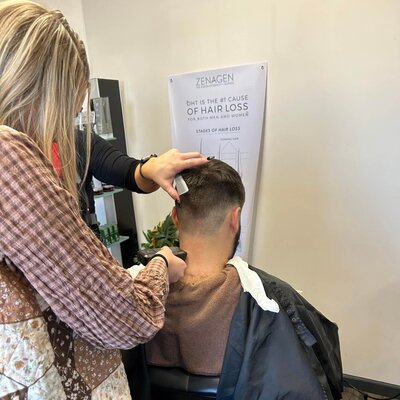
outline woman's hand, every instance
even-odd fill
[[[173,254],[170,248],[164,245],[157,253],[163,255],[168,261],[168,273],[169,283],[174,283],[181,279],[184,275],[185,270],[187,266],[185,262],[181,259]]]
[[[139,171],[140,165],[136,168],[135,175],[136,181],[140,188],[146,192],[151,192],[155,190],[159,187],[162,187],[174,200],[179,201],[179,195],[173,186],[173,182],[176,175],[183,170],[201,165],[207,163],[207,158],[198,152],[193,152],[181,153],[176,149],[172,149],[157,157],[152,157],[144,164],[141,167],[142,177]]]

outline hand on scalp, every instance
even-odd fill
[[[180,152],[176,149],[172,149],[156,157],[152,158],[142,166],[147,178],[152,180],[166,191],[174,200],[179,201],[179,195],[173,185],[173,182],[177,174],[186,169],[202,165],[207,162],[207,158],[198,152],[188,152],[184,153]]]

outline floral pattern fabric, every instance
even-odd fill
[[[78,336],[64,323],[58,319],[40,296],[19,273],[9,268],[4,262],[0,262],[0,400],[100,400],[113,399],[130,400],[131,397],[119,350],[107,350],[97,348]]]

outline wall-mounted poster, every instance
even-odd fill
[[[177,75],[169,77],[169,88],[170,110],[172,129],[172,145],[182,151],[198,151],[207,156],[213,156],[229,164],[238,171],[242,178],[246,191],[246,200],[242,215],[242,232],[237,254],[247,259],[249,250],[253,208],[265,107],[267,68],[266,62],[220,69]]]

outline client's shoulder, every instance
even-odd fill
[[[262,282],[267,295],[277,299],[278,303],[285,308],[291,309],[293,306],[297,306],[301,305],[307,309],[314,311],[315,307],[310,303],[294,288],[287,282],[256,267],[249,265],[249,268],[258,274]]]
[[[275,287],[277,289],[286,290],[290,292],[295,291],[293,292],[298,292],[288,283],[275,276],[270,274],[265,271],[255,267],[249,264],[249,268],[258,274],[260,278],[263,283],[263,285],[271,288]]]

